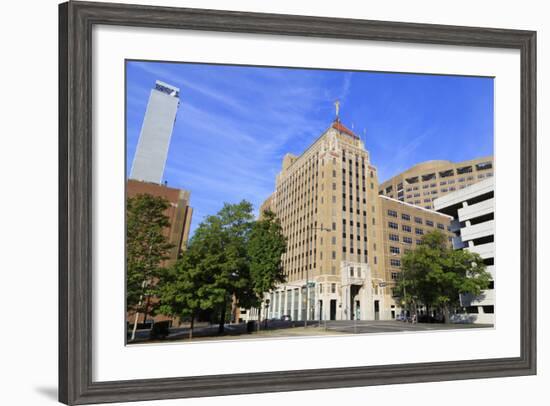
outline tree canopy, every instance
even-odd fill
[[[281,258],[282,254],[286,252],[286,239],[283,234],[280,222],[272,211],[265,211],[262,218],[253,224],[248,244],[248,253],[250,264],[250,270],[251,288],[255,295],[256,302],[256,306],[260,305],[264,294],[274,289],[278,283],[284,282],[285,278],[282,267]],[[261,307],[260,310],[260,320],[261,318]]]
[[[246,201],[235,204],[225,204],[217,214],[206,217],[198,227],[190,241],[188,247],[174,267],[162,273],[158,286],[159,313],[185,318],[189,317],[193,320],[198,311],[210,311],[217,316],[219,323],[219,333],[223,332],[229,309],[235,310],[236,306],[245,307],[254,307],[260,304],[264,294],[274,288],[276,284],[284,281],[281,264],[281,255],[286,251],[286,240],[283,235],[280,223],[272,212],[266,212],[262,219],[254,221],[252,205]]]
[[[169,219],[165,213],[169,205],[168,201],[161,197],[157,197],[147,194],[141,194],[127,199],[126,212],[127,231],[126,236],[127,286],[127,308],[139,311],[140,303],[144,297],[152,293],[152,282],[159,274],[161,267],[162,261],[168,258],[169,251],[173,248],[166,237],[165,230],[169,225]]]
[[[421,244],[414,249],[404,254],[402,258],[402,274],[393,293],[406,306],[415,306],[419,304],[441,308],[445,316],[445,320],[449,322],[449,313],[451,308],[459,305],[460,294],[480,295],[481,291],[487,288],[492,277],[487,271],[483,260],[478,254],[465,250],[454,250],[448,245],[446,236],[441,232],[437,230],[424,235]]]

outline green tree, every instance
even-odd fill
[[[459,305],[460,294],[480,295],[481,291],[487,288],[492,276],[486,271],[486,267],[480,255],[464,250],[453,250],[447,243],[447,237],[441,232],[437,230],[425,235],[422,240],[422,244],[415,249],[404,254],[402,258],[402,276],[393,292],[407,307],[411,306],[415,307],[419,304],[424,304],[428,310],[431,305],[442,309],[446,323],[450,322],[449,317],[451,308]]]
[[[127,309],[135,311],[135,318],[132,339],[134,339],[139,313],[143,311],[146,320],[149,307],[149,300],[154,291],[155,278],[158,276],[163,260],[167,259],[170,250],[173,246],[169,243],[164,231],[169,225],[169,219],[164,212],[170,206],[166,199],[146,194],[140,194],[127,200],[126,209],[126,216],[127,228],[126,232],[127,288]]]
[[[236,302],[244,306],[250,303],[253,293],[250,287],[249,262],[247,256],[247,244],[253,221],[252,204],[246,201],[235,204],[224,204],[223,208],[215,215],[207,217],[199,226],[195,233],[192,243],[200,246],[200,267],[203,273],[202,283],[198,290],[201,309],[213,309],[219,316],[219,334],[223,333],[229,307]]]
[[[286,281],[281,264],[281,255],[286,252],[286,239],[282,232],[282,228],[280,222],[272,211],[265,211],[263,217],[253,225],[248,244],[248,253],[250,264],[250,277],[252,290],[254,294],[254,301],[253,305],[259,308],[258,330],[260,326],[261,317],[261,303],[264,294],[275,288],[277,284]]]
[[[161,272],[156,289],[156,295],[159,301],[159,306],[156,311],[157,314],[162,314],[182,319],[190,319],[190,323],[189,338],[192,339],[195,319],[200,308],[201,300],[198,291],[202,283],[203,273],[200,266],[200,258],[197,246],[191,243],[188,248],[178,260],[174,266],[165,269]]]

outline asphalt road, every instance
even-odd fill
[[[426,331],[449,330],[480,328],[490,328],[494,326],[485,324],[453,324],[431,323],[412,323],[397,321],[308,321],[308,328],[304,328],[304,321],[285,321],[273,320],[268,322],[267,329],[262,324],[261,336],[266,339],[270,336],[276,337],[293,336],[324,335],[386,333]],[[193,335],[195,339],[214,339],[223,337],[228,338],[260,338],[257,333],[247,334],[245,322],[238,324],[226,324],[224,336],[217,336],[218,325],[201,326],[195,329]],[[165,341],[173,341],[188,340],[189,328],[173,328]],[[145,342],[150,341],[148,330],[138,331],[136,342]]]
[[[448,330],[493,327],[492,325],[484,324],[454,324],[432,323],[413,323],[398,321],[326,321],[326,329],[330,331],[355,334],[375,333],[394,332],[419,331]],[[325,327],[325,322],[320,322],[321,327]],[[320,324],[317,320],[316,324]]]

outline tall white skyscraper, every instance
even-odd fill
[[[161,185],[171,137],[179,104],[179,89],[173,86],[156,80],[155,88],[151,92],[130,174],[130,179],[160,184]]]

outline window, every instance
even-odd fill
[[[482,163],[476,164],[476,168],[478,171],[483,170],[491,169],[492,167],[492,163],[490,162],[486,162]]]
[[[398,247],[390,246],[390,253],[395,254],[400,254],[400,248]]]
[[[436,174],[435,173],[432,173],[428,174],[422,175],[422,181],[428,181],[436,178]]]
[[[415,223],[420,224],[422,224],[423,223],[422,218],[418,217],[415,217],[414,219]]]
[[[395,259],[393,258],[391,259],[390,260],[390,265],[393,267],[400,267],[401,265],[401,261],[399,259]]]
[[[408,237],[403,237],[403,242],[407,244],[412,244],[412,238]]]
[[[434,225],[433,221],[429,220],[426,220],[426,225],[432,227],[434,227]]]
[[[398,229],[398,224],[393,222],[388,222],[388,227],[391,229]]]
[[[402,230],[406,232],[411,232],[412,228],[411,230],[411,226],[406,225],[402,225]]]
[[[335,283],[331,283],[331,293],[336,293],[336,285]]]
[[[424,233],[423,229],[415,228],[415,234],[418,235],[424,235]]]
[[[392,241],[399,241],[399,236],[395,234],[389,234],[389,240]]]
[[[393,210],[388,210],[387,212],[388,216],[395,217],[397,217],[397,212]]]
[[[466,167],[457,168],[457,174],[463,174],[472,172],[472,166],[464,166]]]
[[[443,230],[445,229],[445,226],[443,224],[439,223],[437,223],[437,228]]]
[[[482,305],[483,311],[483,312],[489,314],[493,314],[494,312],[494,305],[484,305],[483,307]]]
[[[401,216],[402,219],[408,221],[410,221],[410,217],[411,218],[409,214],[407,214],[403,213]]]
[[[398,272],[391,272],[391,279],[393,280],[397,280],[398,278],[398,274],[399,276]]]

